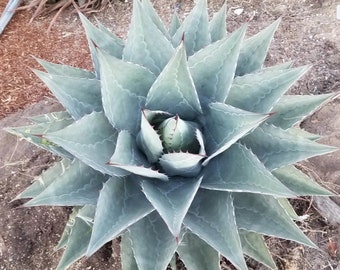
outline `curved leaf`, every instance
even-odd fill
[[[181,44],[175,53],[156,80],[152,86],[147,96],[146,104],[146,108],[153,110],[162,110],[173,114],[177,114],[181,117],[190,121],[202,113],[201,107],[195,87],[189,71],[184,45]]]
[[[228,259],[239,269],[247,270],[247,267],[243,257],[242,249],[241,245],[235,220],[234,208],[231,193],[227,192],[215,191],[200,189],[197,194],[184,220],[184,224],[195,234]]]
[[[59,112],[55,112],[38,115],[28,117],[28,119],[36,124],[51,123],[55,121],[64,121],[71,120],[73,123],[73,120],[70,114],[65,111],[61,111]]]
[[[121,262],[122,270],[139,270],[133,253],[131,240],[130,239],[129,232],[127,231],[122,235],[120,244],[121,250]]]
[[[149,16],[145,16],[141,2],[138,0],[133,0],[133,13],[126,43],[123,53],[123,59],[146,67],[157,76],[168,62],[172,55],[174,50],[170,42],[154,23]]]
[[[123,178],[124,179],[113,177],[105,183],[103,188],[100,192],[94,220],[93,230],[87,252],[87,256],[91,255],[107,242],[115,238],[130,226],[153,211],[154,209],[141,191],[140,189],[139,182],[131,177]]]
[[[201,182],[201,179],[191,179],[180,177],[171,178],[171,181],[166,182],[145,180],[142,183],[142,189],[147,198],[151,203],[167,225],[170,231],[174,237],[179,237],[182,226],[183,220],[193,200]]]
[[[226,19],[226,3],[224,3],[221,9],[216,13],[214,15],[212,19],[209,23],[209,30],[211,38],[211,42],[215,42],[216,41],[224,38],[227,36]]]
[[[241,27],[241,28],[228,37],[218,41],[202,49],[190,57],[189,58],[188,62],[191,74],[201,102],[204,104],[217,101],[220,102],[224,102],[227,96],[233,81],[240,48],[245,33],[246,27]]]
[[[245,192],[266,194],[281,197],[293,197],[297,195],[294,192],[290,190],[271,174],[251,151],[239,143],[237,143],[210,161],[204,170],[204,174],[201,186],[203,188],[214,190],[238,192]]]
[[[170,24],[168,32],[171,37],[175,36],[174,35],[177,31],[181,24],[180,20],[176,11],[173,14]]]
[[[268,113],[278,101],[281,97],[302,75],[306,73],[309,68],[308,66],[304,66],[296,68],[275,70],[265,70],[258,72],[245,75],[241,77],[236,77],[234,80],[227,98],[226,103],[241,109],[258,113]]]
[[[153,7],[150,1],[151,0],[143,0],[141,1],[144,13],[143,14],[144,16],[148,16],[157,27],[163,34],[165,36],[168,38],[171,38],[168,36],[168,32],[165,27],[162,21],[157,13]]]
[[[234,193],[234,198],[236,221],[239,228],[245,230],[282,238],[294,241],[311,247],[316,248],[315,244],[308,239],[291,219],[275,198],[271,196],[265,195],[246,193]]]
[[[257,128],[251,133],[242,139],[242,143],[252,150],[268,169],[272,170],[315,156],[333,152],[337,150],[337,148],[320,144],[292,134],[274,126],[265,123]]]
[[[103,105],[105,114],[110,122],[116,129],[121,130],[125,129],[133,134],[137,134],[140,129],[140,124],[141,110],[145,105],[146,96],[151,86],[156,78],[149,70],[138,65],[123,61],[100,51],[98,51],[98,60],[101,67],[100,75],[101,77],[101,89]]]

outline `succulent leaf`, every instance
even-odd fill
[[[96,79],[92,79],[75,77],[63,76],[50,74],[35,70],[35,73],[49,88],[75,120],[81,119],[84,115],[92,113],[94,111],[98,112],[102,110],[102,105],[100,91],[100,81]]]
[[[240,237],[242,245],[243,251],[245,254],[251,257],[260,262],[271,269],[277,269],[275,263],[270,254],[264,240],[263,236],[254,232],[252,232],[244,230],[239,230]]]
[[[318,135],[308,132],[305,130],[298,127],[290,127],[292,128],[288,128],[286,131],[292,134],[292,135],[299,136],[303,137],[312,141],[316,141],[322,137]]]
[[[159,29],[148,15],[144,14],[142,5],[139,0],[134,0],[133,5],[133,13],[129,31],[125,46],[123,52],[123,59],[146,67],[157,76],[168,62],[172,55],[174,50],[170,42]]]
[[[301,171],[296,168],[292,165],[289,165],[284,167],[277,169],[272,172],[282,183],[293,191],[300,196],[330,196],[335,194],[327,190],[311,179],[305,174]]]
[[[77,159],[74,159],[64,170],[57,180],[54,181],[40,193],[24,205],[27,206],[51,205],[62,206],[81,206],[86,204],[95,205],[99,195],[99,191],[102,187],[103,183],[108,180],[109,177],[97,171],[86,165]]]
[[[311,247],[316,248],[315,244],[304,235],[279,203],[278,200],[271,196],[265,195],[246,193],[233,193],[234,199],[236,221],[239,228],[245,230],[278,237],[291,240]]]
[[[181,259],[184,263],[188,270],[189,269],[212,270],[220,270],[220,257],[218,252],[205,242],[197,236],[189,231],[187,231],[184,235],[183,239],[178,248],[178,252]]]
[[[174,35],[177,31],[181,24],[180,20],[176,11],[173,14],[170,24],[168,31],[169,34],[172,38]]]
[[[209,156],[203,163],[205,166],[211,159],[224,151],[246,134],[256,127],[269,116],[265,115],[257,114],[241,110],[232,106],[221,103],[210,103],[205,113],[205,128],[203,132],[206,142],[206,148]]]
[[[238,108],[249,111],[259,113],[269,113],[273,107],[281,97],[309,68],[308,65],[296,68],[275,70],[269,70],[265,69],[262,71],[245,75],[241,77],[236,77],[230,90],[230,92],[227,98],[226,103]]]
[[[188,56],[193,55],[193,54],[201,49],[211,43],[211,40],[209,30],[209,21],[207,9],[207,0],[198,0],[196,5],[185,19],[173,37],[172,43],[176,47],[180,44],[184,34],[184,38],[185,48]]]
[[[210,161],[204,170],[204,174],[201,186],[203,188],[214,190],[237,192],[245,192],[265,194],[280,197],[292,197],[296,195],[293,191],[290,190],[269,172],[253,153],[241,144],[236,143],[228,149]]]
[[[152,110],[159,110],[166,111],[173,114],[177,114],[184,119],[191,120],[198,116],[202,112],[198,96],[188,67],[184,46],[182,43],[177,49],[174,55],[153,84],[147,96],[146,104],[146,108]]]
[[[98,51],[98,58],[101,68],[100,74],[101,78],[101,88],[103,105],[105,114],[112,126],[118,130],[126,129],[133,134],[137,134],[140,129],[140,111],[145,105],[146,96],[151,86],[156,79],[155,75],[145,68],[138,65],[126,62]]]
[[[178,244],[177,242],[182,238],[180,236],[178,240],[169,232],[168,228],[158,213],[154,212],[129,227],[130,236],[131,236],[132,247],[139,270],[154,270],[165,269],[171,260]]]
[[[57,251],[62,248],[65,248],[67,245],[68,240],[72,229],[75,223],[75,218],[81,208],[82,207],[75,207],[72,209],[72,213],[69,215],[68,220],[65,226],[64,230],[60,239],[57,246],[56,246],[54,250]]]
[[[132,248],[132,244],[130,238],[129,233],[127,230],[121,237],[120,248],[121,246],[121,262],[122,270],[139,270],[136,262]]]
[[[188,60],[190,71],[196,87],[201,103],[204,104],[217,101],[220,102],[224,102],[228,94],[230,88],[233,81],[238,57],[240,48],[246,29],[245,27],[241,27],[241,28],[228,37],[218,41],[202,49],[190,57]]]
[[[98,171],[111,175],[118,175],[122,176],[127,174],[124,170],[107,165],[107,164],[114,151],[117,138],[117,131],[113,129],[103,113],[94,112],[92,114],[85,116],[62,130],[44,135],[50,141],[59,145],[86,164]]]
[[[169,230],[174,237],[179,237],[182,226],[183,220],[196,194],[201,182],[201,178],[194,179],[189,179],[181,177],[176,177],[171,179],[171,181],[166,182],[145,180],[142,182],[142,186],[144,194],[154,207],[167,225]]]
[[[209,23],[209,30],[211,38],[211,42],[215,42],[216,41],[224,38],[227,36],[226,25],[226,3],[224,3],[220,10],[216,13],[214,15],[212,19]]]
[[[272,70],[270,71],[279,70],[288,69],[292,67],[293,63],[292,61],[287,61],[289,62],[286,62],[272,66],[262,68],[262,71],[267,71]]]
[[[239,269],[247,269],[242,253],[242,250],[235,220],[235,216],[232,196],[231,193],[218,191],[204,190],[200,189],[197,193],[193,202],[184,220],[184,224],[195,234],[228,259]]]
[[[246,74],[251,73],[258,70],[262,68],[270,43],[279,24],[282,19],[278,19],[270,25],[255,35],[245,40],[242,46],[237,66],[236,75],[238,76],[242,76]]]
[[[242,137],[242,142],[253,151],[269,170],[273,170],[311,157],[333,152],[337,150],[337,148],[320,144],[309,140],[303,137],[299,137],[286,132],[280,128],[265,123],[257,128],[250,134],[243,138]]]
[[[91,255],[107,242],[115,238],[130,226],[153,211],[154,209],[141,191],[140,188],[139,181],[131,177],[123,178],[113,177],[105,183],[103,188],[100,192],[95,215],[93,229],[87,252],[87,256]]]
[[[278,198],[278,201],[281,206],[290,217],[292,220],[303,221],[305,218],[305,216],[298,216],[293,207],[290,203],[288,199],[286,198]]]
[[[95,213],[95,209],[96,209],[94,205],[86,205],[82,208],[81,208],[75,217],[75,220],[68,237],[67,245],[62,257],[56,269],[57,270],[62,270],[66,269],[73,263],[85,255],[90,240],[93,223],[92,222]]]
[[[59,111],[61,112],[56,112],[48,113],[40,115],[32,116],[31,116],[27,118],[36,124],[49,123],[56,121],[72,120],[73,123],[73,121],[72,117],[65,111]]]

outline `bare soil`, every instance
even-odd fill
[[[54,14],[36,19],[33,23],[27,24],[34,11],[22,11],[17,13],[0,39],[0,188],[0,270],[55,269],[62,252],[53,251],[66,223],[70,209],[61,207],[47,207],[25,208],[19,206],[24,202],[11,200],[32,182],[34,177],[50,166],[56,159],[51,155],[2,131],[2,127],[17,126],[28,122],[24,117],[48,111],[54,111],[60,108],[47,89],[32,73],[31,68],[39,68],[32,55],[53,62],[67,64],[83,68],[92,69],[91,62],[85,36],[77,16],[70,9],[62,13],[49,34],[46,31]],[[255,33],[279,17],[282,21],[268,55],[266,64],[271,65],[293,60],[296,65],[313,64],[311,71],[290,90],[293,94],[316,94],[340,91],[340,21],[336,19],[336,5],[340,3],[334,0],[286,0],[282,1],[266,0],[250,0],[244,1],[228,0],[228,31],[232,31],[248,21],[250,35]],[[313,250],[291,242],[268,238],[268,243],[279,269],[298,270],[340,269],[340,257],[338,249],[340,245],[340,224],[330,219],[316,206],[314,198],[303,198],[292,202],[300,215],[309,215],[308,219],[299,224],[305,233],[319,246],[321,250]],[[301,124],[305,129],[323,135],[321,142],[340,147],[340,100],[336,99],[314,114]],[[300,166],[317,181],[335,192],[340,194],[340,151],[331,154],[311,159]],[[121,37],[126,36],[132,8],[132,0],[120,1],[116,0],[104,11],[95,15],[99,20]],[[116,241],[114,253],[110,243],[89,259],[83,259],[73,266],[71,270],[90,269],[104,270],[109,269],[120,269]],[[175,5],[182,17],[187,14],[193,5],[193,1],[158,0],[153,2],[163,20],[168,23]],[[224,0],[209,0],[209,7],[211,15],[223,4]],[[265,269],[249,259],[249,269]],[[234,269],[227,262],[222,262],[222,269]],[[4,8],[8,0],[0,0],[0,13]],[[338,196],[332,200],[340,205]],[[242,10],[240,15],[235,14]]]

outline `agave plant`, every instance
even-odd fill
[[[57,248],[66,248],[57,269],[65,269],[82,256],[90,256],[106,243],[121,236],[122,269],[166,269],[170,262],[175,269],[173,256],[177,253],[188,269],[211,270],[220,269],[220,256],[224,256],[238,269],[247,269],[244,254],[274,269],[275,265],[265,244],[263,234],[291,240],[312,247],[316,247],[301,231],[294,221],[300,219],[287,199],[302,195],[332,195],[292,164],[307,158],[331,152],[336,148],[317,143],[318,136],[300,129],[296,124],[314,111],[323,103],[333,98],[335,94],[311,95],[286,95],[288,88],[307,71],[308,67],[292,67],[291,62],[269,67],[263,67],[268,48],[279,22],[277,21],[250,38],[245,38],[245,25],[229,35],[226,31],[225,5],[209,20],[206,0],[200,0],[182,23],[175,13],[168,29],[164,26],[149,0],[134,0],[132,19],[127,39],[123,41],[100,24],[96,27],[80,14],[88,39],[95,72],[38,60],[47,72],[35,71],[39,78],[43,80],[66,110],[30,118],[35,124],[7,130],[61,157],[60,161],[40,175],[35,182],[16,198],[32,198],[24,206],[54,205],[75,207]]]

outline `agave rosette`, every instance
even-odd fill
[[[334,151],[334,148],[317,143],[318,136],[307,132],[295,125],[335,95],[302,96],[285,94],[291,85],[307,71],[308,67],[291,67],[290,63],[263,68],[266,53],[279,21],[275,22],[254,36],[245,39],[245,26],[230,34],[226,33],[225,5],[209,22],[206,0],[200,0],[181,24],[175,13],[169,29],[165,28],[149,0],[135,0],[131,24],[126,41],[122,40],[101,25],[96,27],[80,14],[88,38],[95,71],[93,72],[38,60],[47,72],[35,71],[51,90],[65,108],[65,111],[32,117],[33,125],[8,130],[63,158],[46,171],[26,190],[16,198],[32,198],[25,206],[54,205],[75,207],[58,246],[66,249],[57,269],[64,269],[83,256],[90,256],[109,241],[121,235],[122,269],[166,269],[176,251],[188,269],[220,269],[219,262],[221,254],[239,269],[246,269],[245,254],[272,268],[276,266],[267,249],[262,234],[291,240],[310,246],[315,246],[299,229],[294,222],[298,218],[286,198],[302,195],[332,195],[291,165],[301,160]]]

